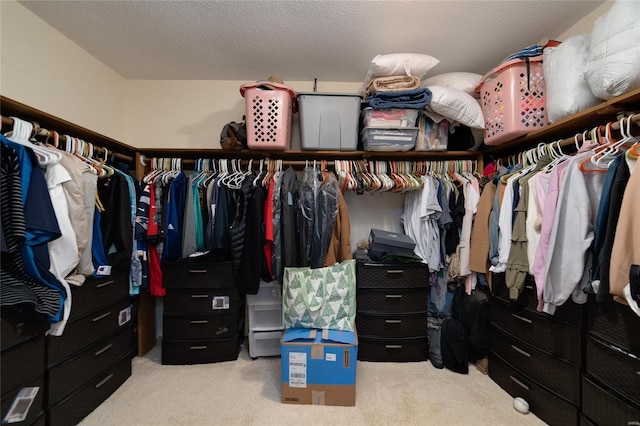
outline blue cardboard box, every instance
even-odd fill
[[[334,330],[296,329],[287,329],[281,339],[282,387],[282,403],[348,406],[355,406],[357,350],[357,334],[353,332]]]

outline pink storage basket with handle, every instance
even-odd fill
[[[516,59],[502,63],[485,75],[478,85],[476,89],[480,94],[481,104],[485,121],[484,143],[488,145],[498,145],[540,128],[548,124],[545,96],[545,84],[542,63],[542,55],[525,59]]]
[[[247,138],[247,144],[250,149],[273,150],[287,150],[290,145],[291,121],[294,108],[295,92],[287,86],[269,81],[258,81],[240,86],[240,93],[245,99]]]

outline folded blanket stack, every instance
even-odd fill
[[[397,108],[414,109],[422,109],[430,103],[431,99],[431,91],[427,88],[416,88],[418,89],[387,91],[381,91],[373,92],[372,95],[366,98],[365,103],[369,106],[375,109]]]

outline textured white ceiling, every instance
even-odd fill
[[[424,53],[438,58],[441,62],[430,74],[453,71],[486,72],[511,53],[545,38],[558,37],[604,1],[549,0],[523,1],[347,1],[148,1],[20,1],[25,6],[98,59],[127,79],[236,80],[258,80],[274,74],[286,81],[306,81],[310,80],[355,82],[363,80],[372,58],[383,53]]]

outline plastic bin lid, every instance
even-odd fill
[[[297,92],[297,97],[300,97],[301,95],[310,96],[331,96],[352,97],[357,97],[361,99],[362,99],[362,95],[353,93],[338,93],[330,92],[332,93],[312,92]]]

